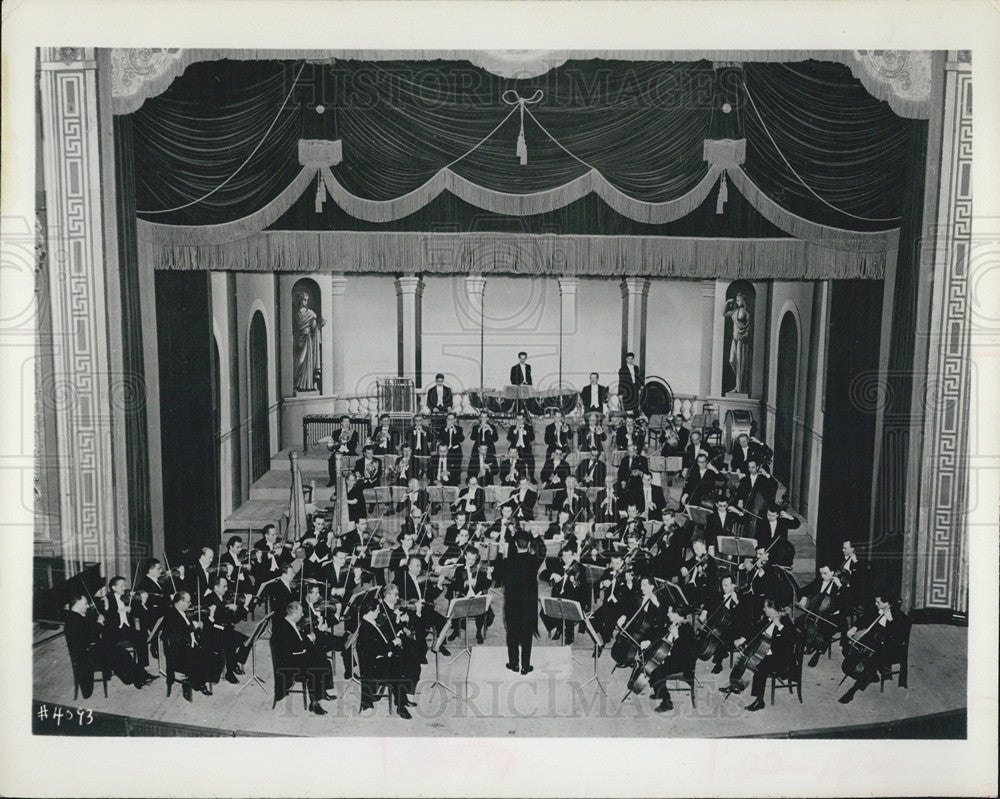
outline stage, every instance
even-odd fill
[[[272,710],[271,666],[266,641],[257,645],[257,673],[266,681],[265,690],[250,685],[237,696],[238,686],[222,682],[210,698],[196,692],[192,704],[185,701],[178,686],[166,698],[164,677],[140,691],[111,679],[107,700],[98,682],[90,700],[73,702],[73,685],[65,640],[60,636],[37,646],[33,653],[33,699],[48,706],[49,719],[35,721],[35,732],[87,735],[86,726],[56,729],[51,713],[55,706],[81,708],[138,721],[128,734],[151,735],[410,736],[491,737],[642,737],[685,738],[810,735],[849,737],[870,727],[896,726],[912,718],[958,711],[966,708],[967,628],[943,625],[914,625],[910,646],[909,688],[901,689],[892,681],[881,694],[876,683],[845,706],[836,701],[847,686],[837,687],[842,675],[837,647],[831,660],[824,656],[814,669],[804,665],[803,702],[779,688],[772,707],[768,689],[766,709],[750,714],[742,709],[751,700],[743,694],[725,699],[718,689],[727,681],[729,669],[712,676],[710,663],[698,662],[694,708],[688,691],[673,691],[674,711],[654,713],[655,700],[627,694],[628,672],[614,667],[608,650],[599,658],[597,674],[607,696],[594,681],[589,637],[579,635],[571,648],[548,639],[542,626],[532,654],[534,671],[526,677],[507,671],[502,620],[489,629],[484,645],[472,645],[472,656],[460,655],[462,637],[449,643],[452,658],[439,657],[439,677],[457,696],[432,683],[435,677],[434,655],[430,652],[409,722],[389,714],[385,699],[362,715],[357,684],[344,681],[340,657],[336,656],[336,701],[323,703],[329,714],[320,718],[304,711],[300,695],[289,697]]]

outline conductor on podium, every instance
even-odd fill
[[[537,635],[538,619],[538,582],[537,575],[542,559],[529,552],[529,535],[520,531],[514,538],[515,550],[505,561],[504,592],[504,616],[508,654],[507,668],[525,675],[532,671],[531,661],[532,637]]]

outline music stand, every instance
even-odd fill
[[[688,504],[685,507],[687,513],[692,522],[697,526],[703,526],[707,525],[708,519],[711,511],[705,508]]]
[[[254,684],[266,691],[264,686],[265,682],[256,672],[256,661],[255,654],[257,641],[262,637],[264,631],[272,618],[273,614],[269,612],[263,618],[255,627],[246,645],[249,647],[251,662],[251,674],[237,690],[235,695],[239,695],[248,685]]]
[[[465,675],[465,695],[467,696],[468,673],[471,667],[472,651],[469,641],[469,619],[486,613],[490,604],[490,598],[488,594],[479,594],[469,597],[457,597],[451,600],[447,616],[449,621],[464,620],[464,649],[449,661],[449,665],[464,655],[468,655],[467,667]],[[446,624],[442,631],[442,635],[450,625]]]
[[[392,550],[389,548],[385,548],[371,552],[371,559],[370,568],[377,576],[380,570],[387,570],[391,563],[391,556]],[[388,580],[383,573],[383,579]]]
[[[567,622],[572,626],[577,624],[584,620],[585,616],[579,601],[548,596],[540,598],[542,613],[552,618],[560,620],[562,628],[562,640],[565,645]],[[582,663],[574,657],[570,648],[571,660],[577,663]]]
[[[484,563],[492,563],[497,559],[499,551],[499,542],[477,542],[476,546],[480,553],[481,559]]]
[[[596,606],[597,598],[597,588],[602,577],[605,571],[605,567],[593,564],[582,564],[584,571],[584,579],[591,585],[592,599],[592,607]]]
[[[360,688],[361,682],[357,675],[359,667],[359,660],[357,656],[356,647],[360,632],[360,624],[358,628],[348,636],[344,644],[344,648],[351,651],[351,676],[346,682],[356,684]],[[345,696],[350,689],[349,687],[345,692]]]
[[[687,605],[688,601],[682,589],[678,584],[659,578],[654,578],[654,583],[656,586],[656,591],[665,590],[668,596],[670,604],[675,608],[681,605]]]
[[[756,539],[736,536],[719,536],[717,539],[718,559],[725,558],[725,562],[732,567],[736,567],[745,558],[754,559],[756,552]]]

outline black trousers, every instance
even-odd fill
[[[773,675],[780,673],[782,669],[772,655],[767,655],[763,659],[754,673],[751,690],[752,695],[756,698],[762,699],[764,695],[767,679]]]
[[[149,664],[148,646],[146,636],[141,630],[136,630],[132,625],[123,627],[116,626],[108,628],[105,634],[105,641],[110,645],[115,645],[122,642],[127,642],[133,644],[135,651],[135,658],[137,665],[144,670]]]
[[[530,664],[533,634],[531,630],[519,630],[508,627],[506,637],[508,652],[508,662],[516,667],[519,663],[521,669],[527,668]]]

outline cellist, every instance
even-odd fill
[[[619,667],[631,666],[635,657],[649,646],[651,642],[663,636],[666,610],[655,592],[655,584],[652,577],[645,576],[640,579],[640,596],[637,610],[629,617],[622,615],[617,619],[618,636],[612,648],[612,656]]]
[[[712,657],[713,665],[712,674],[722,673],[725,657],[734,650],[734,640],[748,637],[751,631],[753,614],[752,603],[740,597],[736,590],[734,579],[728,575],[724,575],[721,582],[721,594],[714,609],[710,613],[706,608],[701,611],[700,618],[707,635],[715,637],[715,645]]]
[[[659,666],[653,671],[650,681],[653,691],[653,697],[661,700],[655,711],[661,713],[673,709],[670,694],[666,687],[666,676],[678,673],[693,676],[696,657],[695,644],[695,636],[691,622],[692,610],[686,605],[670,606],[667,612],[667,629],[663,641],[669,645],[669,653]]]
[[[808,610],[817,616],[808,616],[801,621],[816,632],[812,635],[807,636],[806,647],[811,656],[807,664],[811,667],[816,666],[822,653],[826,650],[832,636],[840,628],[841,617],[841,582],[828,564],[820,565],[818,576],[802,589],[801,597],[798,604],[802,608]]]
[[[762,646],[761,657],[754,670],[751,691],[754,701],[745,709],[752,712],[763,709],[765,705],[763,698],[768,676],[786,674],[793,663],[795,642],[797,634],[795,627],[781,608],[771,599],[765,599],[763,610],[764,620],[757,633],[750,639],[741,636],[734,641],[734,646],[740,648],[749,641],[757,646]],[[737,681],[746,667],[746,661],[742,658],[734,667],[730,680],[730,684],[719,689],[725,693],[741,693],[742,685]]]
[[[852,626],[847,632],[847,638],[855,640],[860,640],[873,652],[858,664],[854,683],[838,701],[842,704],[850,703],[858,691],[864,691],[868,685],[877,679],[880,671],[887,670],[901,644],[902,639],[910,625],[909,620],[899,609],[894,598],[888,597],[884,591],[874,597],[874,607],[864,615],[857,626]],[[848,654],[845,648],[845,671],[848,670],[847,658]],[[858,634],[859,627],[863,632]]]

